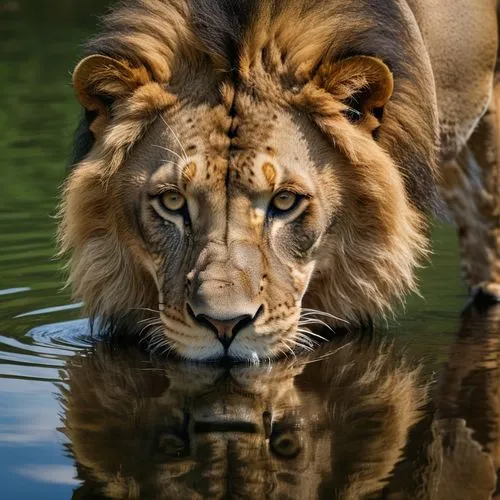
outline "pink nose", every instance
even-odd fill
[[[196,316],[196,320],[214,330],[219,340],[227,350],[237,334],[244,328],[252,323],[253,319],[251,315],[244,315],[226,320],[219,320],[203,314]]]

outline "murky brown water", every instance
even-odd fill
[[[407,308],[388,324],[387,330],[370,338],[339,338],[310,357],[257,366],[218,367],[157,361],[132,348],[110,346],[90,338],[86,319],[79,319],[79,304],[72,304],[62,284],[61,264],[54,259],[55,210],[59,186],[64,177],[72,131],[78,115],[68,76],[78,57],[80,43],[95,28],[95,15],[103,10],[103,2],[59,0],[0,2],[0,402],[0,499],[127,498],[405,498],[474,499],[489,498],[496,487],[498,462],[500,306],[486,311],[471,310],[459,317],[466,300],[460,281],[454,228],[442,224],[435,226],[433,263],[421,272],[423,297],[409,297]]]

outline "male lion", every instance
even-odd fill
[[[76,295],[85,301],[88,313],[109,331],[133,328],[154,347],[169,349],[184,357],[196,359],[272,357],[311,343],[305,332],[319,309],[330,325],[362,322],[383,312],[415,286],[414,269],[427,252],[425,215],[437,207],[437,179],[442,178],[443,191],[459,227],[465,278],[472,294],[500,298],[500,174],[497,148],[499,91],[495,85],[497,46],[497,1],[487,0],[445,2],[437,0],[129,0],[106,16],[102,33],[87,44],[88,56],[77,65],[73,77],[75,92],[86,113],[77,140],[75,167],[65,186],[60,234],[62,252],[72,252],[70,280]]]

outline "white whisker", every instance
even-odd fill
[[[306,328],[301,328],[301,326],[300,324],[297,330],[299,333],[303,333],[310,337],[310,336],[315,337],[321,340],[322,341],[326,342],[329,340],[328,339]],[[313,339],[310,340],[313,341]]]
[[[188,161],[188,156],[179,138],[172,128],[167,122],[161,114],[160,117],[163,122],[169,129],[179,145],[181,149],[184,156],[184,160]]]
[[[282,345],[284,345],[290,352],[293,358],[297,357],[296,356],[296,354],[292,347],[289,344],[288,346],[288,341],[291,341],[291,339],[283,339],[282,341]]]
[[[334,355],[341,350],[352,345],[353,343],[354,342],[349,342],[332,351],[328,352],[318,357],[311,360],[309,360],[304,364],[310,364],[321,361],[330,357]]]
[[[299,325],[314,324],[319,324],[325,327],[331,331],[333,332],[333,330],[330,325],[329,325],[325,322],[319,319],[315,318],[308,318],[305,320],[299,320]]]
[[[294,345],[299,347],[305,350],[310,352],[313,350],[313,346],[314,344],[311,345],[311,339],[304,335],[300,332],[297,332],[296,337],[292,339],[289,339],[293,344]]]
[[[160,311],[155,309],[147,308],[134,308],[131,310],[140,311],[144,311],[149,312],[160,313]]]
[[[310,333],[308,330],[297,330],[297,337],[310,345],[318,345],[318,342],[309,337]]]
[[[304,344],[298,341],[294,341],[294,345],[308,352],[312,352],[313,350],[314,349],[310,346],[306,344]]]
[[[308,325],[313,325],[317,324],[316,322],[312,323],[304,323],[300,322],[298,326],[300,327],[298,328],[305,327]],[[308,331],[310,331],[311,335],[313,335],[316,337],[318,337],[324,340],[328,340],[326,339],[320,335],[311,331],[307,328]],[[325,326],[333,333],[335,333],[335,331],[330,327],[326,325]]]
[[[151,145],[153,146],[166,151],[172,154],[182,161],[182,160],[186,160],[176,152],[164,146],[158,145]]]
[[[160,318],[152,318],[148,317],[150,318],[145,318],[140,320],[137,322],[138,324],[145,323],[149,322],[156,323],[160,324],[161,320]]]
[[[170,352],[173,350],[174,346],[166,339],[164,343],[157,347],[157,349],[158,351],[161,347],[162,349],[160,353],[161,356],[165,356]]]
[[[308,334],[309,335],[313,336],[320,339],[321,340],[325,342],[329,341],[328,340],[328,339],[318,334],[311,331],[309,331]]]
[[[151,342],[148,347],[151,351],[152,352],[156,354],[159,348],[168,343],[168,340],[165,338],[160,338],[155,341],[156,342]]]
[[[335,320],[343,322],[349,325],[349,321],[346,320],[338,317],[326,312],[313,309],[309,308],[301,308],[302,313],[301,316],[306,317],[306,318],[312,316],[317,315],[322,316],[329,317]]]
[[[288,345],[285,338],[285,346],[290,352],[293,358],[297,357],[296,356],[296,353],[292,347]]]
[[[142,336],[143,332],[148,329],[151,328],[152,324],[146,324],[140,331],[138,335],[141,336]]]

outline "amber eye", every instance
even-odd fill
[[[161,195],[160,200],[163,206],[167,209],[171,211],[178,211],[182,209],[185,205],[186,201],[185,197],[179,192],[174,190],[171,190],[166,192]]]
[[[284,458],[293,458],[297,456],[301,450],[301,446],[299,437],[294,433],[290,432],[286,432],[276,436],[271,436],[270,443],[271,451],[279,457]]]
[[[272,207],[282,212],[287,211],[294,207],[298,199],[298,195],[292,191],[284,190],[275,195],[272,201]]]

